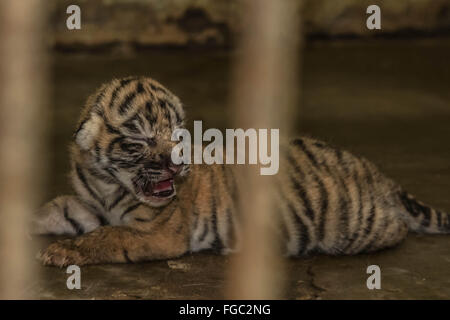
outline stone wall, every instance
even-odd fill
[[[242,16],[241,0],[49,0],[50,20],[51,31],[49,40],[52,45],[65,47],[88,46],[100,46],[112,44],[132,44],[136,46],[176,46],[197,45],[230,46],[238,33],[246,27],[245,17]],[[429,33],[441,33],[450,31],[450,0],[304,0],[303,19],[307,35],[336,36],[372,36],[381,32],[368,30],[365,23],[367,6],[374,4],[380,5],[382,12],[382,34]],[[82,29],[69,31],[66,27],[66,7],[71,4],[78,4],[82,11]]]

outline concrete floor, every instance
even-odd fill
[[[450,39],[436,39],[427,41],[401,41],[316,43],[306,48],[303,69],[302,110],[298,122],[299,133],[315,136],[363,155],[375,162],[386,174],[392,177],[420,199],[450,212],[450,60]],[[188,124],[192,125],[192,120],[204,120],[204,127],[226,128],[229,120],[226,103],[230,65],[232,54],[223,52],[154,51],[141,53],[128,57],[118,57],[102,55],[56,55],[54,62],[54,94],[52,102],[51,152],[48,159],[54,170],[50,175],[46,199],[71,191],[66,179],[68,167],[67,145],[80,108],[88,94],[102,82],[114,77],[132,74],[150,75],[160,81],[181,97],[185,104],[190,118]],[[450,299],[450,237],[412,235],[399,247],[375,254],[344,257],[317,256],[307,259],[293,259],[285,261],[286,283],[285,298],[293,299]],[[82,267],[82,289],[70,291],[65,286],[67,275],[63,269],[40,267],[43,277],[28,288],[39,298],[48,299],[60,298],[83,299],[208,299],[221,298],[225,282],[225,271],[231,258],[205,253],[184,256],[178,260],[152,262],[135,265],[103,265]],[[381,290],[368,290],[366,286],[366,267],[372,263],[381,267]],[[49,242],[51,238],[45,238],[41,246]]]

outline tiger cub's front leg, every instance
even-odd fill
[[[106,220],[94,208],[90,208],[75,196],[60,196],[45,204],[33,217],[31,223],[31,233],[39,235],[49,234],[60,235],[79,235],[93,230],[97,228],[101,225],[106,224]]]
[[[123,226],[105,226],[73,239],[60,240],[52,244],[46,249],[40,253],[39,258],[45,265],[52,265],[61,267],[73,264],[79,265],[107,263],[125,263],[172,258],[180,256],[189,250],[189,227],[184,216],[179,208],[172,206],[168,206],[156,214],[150,219],[140,219]],[[142,205],[135,210],[154,210]]]

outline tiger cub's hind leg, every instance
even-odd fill
[[[31,233],[38,235],[50,234],[59,235],[79,235],[94,230],[105,222],[100,215],[94,214],[92,209],[88,209],[76,196],[60,196],[47,203],[33,216],[31,226]]]
[[[387,209],[388,215],[385,211],[381,214],[384,216],[377,216],[378,221],[375,225],[377,226],[368,232],[363,232],[363,236],[357,241],[354,244],[346,253],[351,254],[366,253],[375,252],[384,249],[393,247],[401,243],[407,236],[409,229],[407,224],[400,216],[397,212],[392,212],[396,209]]]

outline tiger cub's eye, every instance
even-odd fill
[[[137,152],[141,150],[142,150],[143,146],[142,144],[136,143],[124,143],[124,142],[120,144],[121,149],[127,152]]]
[[[147,141],[148,145],[152,147],[155,147],[157,143],[156,142],[155,138],[148,138]]]

